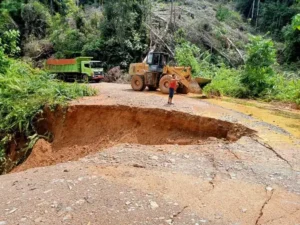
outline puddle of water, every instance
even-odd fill
[[[296,110],[286,110],[277,108],[270,104],[265,103],[257,102],[253,100],[237,100],[229,98],[225,98],[221,99],[209,99],[203,100],[223,107],[229,109],[244,113],[258,119],[268,123],[279,127],[287,131],[296,137],[300,138],[300,112]]]

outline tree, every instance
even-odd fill
[[[196,46],[186,41],[177,45],[175,51],[175,58],[177,62],[180,66],[190,66],[192,69],[192,74],[195,76],[199,75],[200,71],[200,64],[198,60],[196,59],[199,57],[200,49]]]
[[[106,61],[107,61],[107,67],[120,64],[125,67],[128,67],[130,62],[139,61],[146,46],[147,38],[147,31],[143,24],[146,18],[148,8],[144,7],[147,1],[145,0],[132,0],[128,1],[124,0],[118,0],[114,1],[104,1],[104,19],[101,28],[101,37],[104,41],[98,42],[102,45],[98,47],[102,51],[98,53],[99,57]]]
[[[24,22],[24,32],[25,38],[27,38],[31,35],[39,39],[45,38],[47,29],[50,27],[51,23],[51,16],[49,12],[49,9],[43,4],[37,1],[31,1],[28,3],[23,5],[21,12],[21,15]]]
[[[297,14],[293,19],[291,24],[286,26],[283,30],[284,37],[285,43],[284,55],[286,61],[298,61],[300,58],[300,14]]]
[[[267,39],[261,36],[250,36],[250,42],[247,46],[247,58],[245,66],[245,70],[242,75],[241,79],[241,83],[246,87],[247,87],[249,96],[257,97],[263,95],[266,90],[271,87],[272,83],[272,78],[275,74],[272,67],[276,61],[276,52],[273,41],[271,39]]]
[[[263,0],[265,1],[257,0],[236,0],[237,9],[242,12],[246,18],[250,18],[252,24],[258,29],[265,32],[271,32],[271,35],[278,40],[283,40],[281,31],[283,27],[290,23],[292,17],[300,11],[300,10],[295,0]]]

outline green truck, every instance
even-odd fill
[[[101,66],[101,62],[99,61],[94,61],[93,62],[92,57],[76,57],[78,58],[70,59],[49,59],[46,61],[45,68],[48,72],[55,74],[57,74],[58,78],[66,81],[71,80],[82,80],[87,82],[92,80],[96,82],[99,82],[104,79],[103,67],[102,69]]]

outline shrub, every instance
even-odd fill
[[[266,90],[272,86],[273,77],[275,73],[272,67],[276,61],[276,52],[272,40],[263,38],[262,36],[250,36],[250,42],[247,46],[247,58],[244,72],[242,74],[241,78],[241,82],[248,90],[249,96],[258,97],[263,95]]]
[[[236,69],[232,69],[222,66],[221,68],[217,69],[211,83],[207,85],[204,89],[204,92],[208,94],[209,95],[223,95],[235,97],[245,97],[247,91],[245,87],[242,84],[240,80],[240,75],[241,71]]]
[[[7,68],[9,65],[9,60],[7,56],[7,54],[11,56],[13,56],[19,53],[20,51],[20,49],[17,44],[18,43],[19,35],[19,31],[13,30],[8,30],[10,31],[5,31],[0,37],[0,74],[3,73],[5,73]]]
[[[286,102],[292,102],[297,104],[300,105],[300,79],[288,79],[282,75],[278,75],[276,78],[275,83],[274,81],[275,84],[272,89],[271,96],[267,96],[270,98],[268,99],[273,99]]]
[[[9,31],[5,31],[1,36],[1,41],[0,43],[6,55],[13,57],[19,54],[21,50],[19,46],[18,45],[20,33],[16,30],[7,30]]]
[[[230,18],[231,14],[230,10],[228,8],[221,5],[219,5],[219,6],[216,13],[216,18],[220,21],[225,21]]]
[[[287,26],[283,28],[283,32],[285,43],[285,48],[284,52],[285,60],[287,61],[291,61],[296,62],[294,61],[299,61],[300,55],[300,14],[297,14],[293,19],[292,24]]]

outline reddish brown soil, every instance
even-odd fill
[[[17,172],[29,169],[30,168],[38,167],[42,165],[44,166],[54,164],[55,162],[55,160],[53,156],[54,155],[51,144],[43,139],[40,139],[35,145],[31,153],[29,158],[25,161],[27,162],[18,167],[13,170],[15,172]]]
[[[40,131],[51,131],[54,137],[54,141],[50,144],[44,140],[37,143],[28,159],[21,165],[14,169],[14,173],[35,167],[52,165],[61,162],[76,160],[89,154],[120,143],[134,143],[148,145],[175,144],[183,145],[200,143],[209,137],[222,138],[226,139],[230,141],[235,141],[245,135],[250,135],[255,132],[241,125],[215,119],[197,116],[175,111],[168,111],[161,109],[150,109],[122,106],[70,106],[66,112],[61,109],[54,112],[48,111],[45,115],[46,119],[40,126]]]

